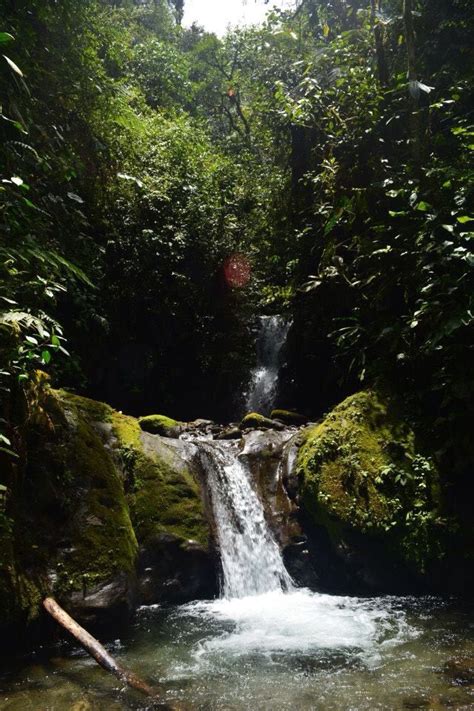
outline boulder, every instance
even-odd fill
[[[195,599],[210,599],[218,593],[217,563],[208,548],[194,540],[184,540],[178,536],[166,533],[160,533],[150,537],[140,549],[137,569],[139,598],[142,604],[171,603],[177,604]]]
[[[27,443],[28,463],[20,489],[9,494],[15,513],[15,526],[0,534],[0,632],[5,645],[26,631],[28,622],[40,617],[42,598],[52,595],[81,622],[92,628],[99,626],[105,631],[116,629],[117,621],[124,621],[139,603],[145,589],[143,571],[148,567],[156,595],[148,589],[142,601],[153,598],[184,601],[199,595],[199,590],[214,590],[216,563],[212,553],[211,532],[205,495],[197,468],[193,464],[195,449],[192,443],[145,433],[137,419],[117,412],[107,405],[62,391],[50,390],[44,395],[42,405],[44,416],[41,422],[30,426]]]
[[[271,413],[271,419],[275,419],[288,426],[301,426],[307,422],[307,418],[300,414],[296,412],[283,409],[274,409]]]
[[[389,398],[373,391],[356,393],[342,402],[320,423],[305,430],[297,461],[296,472],[300,484],[298,496],[307,529],[316,541],[328,568],[339,569],[341,582],[351,588],[372,591],[402,591],[423,585],[431,569],[443,554],[443,537],[447,522],[443,518],[440,497],[439,475],[433,460],[420,450],[416,437],[406,418]]]
[[[239,426],[241,430],[260,429],[268,429],[283,430],[284,426],[282,423],[264,416],[258,413],[252,412],[244,416]]]
[[[239,427],[231,427],[225,429],[215,436],[215,440],[230,440],[239,439],[242,437],[242,433]]]
[[[185,424],[163,415],[150,415],[139,418],[138,421],[141,429],[146,432],[172,438],[178,437],[183,431],[185,427]]]

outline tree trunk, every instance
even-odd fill
[[[102,668],[116,676],[120,681],[156,701],[161,707],[170,711],[184,711],[184,707],[177,705],[169,705],[160,703],[159,692],[157,688],[152,687],[134,673],[123,667],[115,660],[99,642],[82,627],[52,598],[48,597],[43,601],[43,605],[46,611],[64,628],[76,639],[79,643],[97,662]]]
[[[384,28],[377,20],[377,11],[380,11],[381,7],[381,2],[376,0],[371,0],[371,25],[374,36],[377,65],[377,71],[380,84],[383,88],[389,85],[389,74],[384,43]]]
[[[403,14],[407,52],[407,76],[409,84],[410,100],[410,128],[413,156],[415,161],[415,165],[419,167],[421,162],[421,132],[422,128],[419,101],[419,89],[416,62],[415,36],[413,18],[413,4],[412,0],[404,0],[403,9]]]

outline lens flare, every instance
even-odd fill
[[[232,288],[242,288],[249,282],[251,274],[251,266],[249,260],[242,254],[236,253],[227,258],[223,266],[225,280],[228,286]]]

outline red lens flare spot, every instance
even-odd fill
[[[242,254],[234,254],[229,257],[226,260],[223,267],[225,280],[228,286],[232,288],[242,288],[249,282],[251,274],[251,266],[249,260]]]

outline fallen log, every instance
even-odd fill
[[[97,662],[102,668],[111,673],[123,683],[151,698],[163,708],[169,711],[184,711],[184,707],[177,705],[169,705],[160,700],[160,691],[156,688],[151,686],[135,674],[118,663],[96,639],[81,626],[52,598],[49,597],[43,600],[43,605],[46,611],[65,629],[76,639],[79,643]]]

